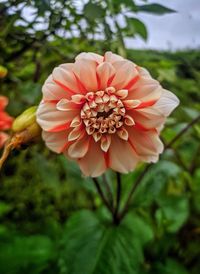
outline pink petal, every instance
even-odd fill
[[[119,61],[123,61],[124,59],[124,58],[116,54],[113,54],[113,53],[109,51],[105,53],[104,58],[104,62],[106,62],[113,63]]]
[[[165,116],[169,116],[172,111],[179,105],[179,100],[174,94],[167,90],[163,89],[162,92],[160,99],[154,104],[153,109],[154,109],[161,113]]]
[[[75,62],[74,71],[74,72],[86,89],[89,92],[98,90],[98,83],[96,73],[96,69],[97,65],[95,61],[83,59],[80,59]]]
[[[88,150],[89,146],[89,141],[90,139],[88,135],[86,134],[82,134],[74,143],[70,145],[68,149],[68,153],[71,158],[80,158],[84,157]]]
[[[109,167],[116,171],[124,173],[128,173],[130,171],[134,170],[137,164],[138,160],[138,158],[135,152],[131,146],[128,142],[123,140],[116,136],[112,136],[111,147],[110,145],[109,154]]]
[[[78,115],[79,111],[79,110],[60,111],[56,109],[56,105],[53,103],[42,102],[39,106],[37,112],[37,120],[38,124],[42,127],[43,130],[48,131],[52,131],[60,126],[68,125],[68,124],[74,117]]]
[[[7,106],[8,102],[8,98],[4,96],[0,96],[0,112],[2,109],[3,111],[6,106]]]
[[[133,126],[134,127],[128,127],[126,128],[129,134],[129,141],[132,146],[135,150],[138,155],[142,158],[144,155],[144,159],[146,157],[156,156],[161,153],[162,153],[163,149],[163,145],[159,138],[158,133],[157,134],[156,130],[146,131],[141,131],[137,129]]]
[[[89,52],[83,52],[79,54],[75,59],[75,60],[79,60],[83,59],[90,60],[94,61],[98,63],[102,63],[103,61],[103,57],[100,55],[95,53]]]
[[[67,138],[69,131],[66,130],[64,131],[53,133],[51,131],[51,133],[44,131],[42,133],[42,137],[45,142],[46,146],[51,150],[57,153],[61,153],[66,149],[69,144],[69,141],[68,143]]]
[[[106,170],[106,164],[104,156],[104,154],[101,149],[99,143],[95,143],[93,139],[91,137],[89,148],[87,154],[82,158],[78,160],[78,162],[82,171],[85,176],[97,177],[103,174]]]
[[[46,101],[57,101],[63,98],[70,99],[71,95],[69,92],[67,92],[57,84],[53,81],[52,75],[50,75],[45,82],[42,88],[43,95],[43,99]]]
[[[105,89],[108,85],[109,80],[112,79],[115,74],[115,70],[113,66],[109,63],[107,62],[105,62],[98,65],[97,70],[97,74],[99,78],[100,84],[100,89]]]
[[[79,91],[77,84],[77,82],[73,72],[72,69],[74,66],[72,63],[70,67],[62,65],[58,67],[55,68],[52,73],[53,81],[58,85],[64,90],[71,95],[78,93]]]
[[[147,108],[143,109],[138,109],[131,111],[131,110],[126,113],[131,116],[135,122],[135,123],[140,124],[145,128],[147,129],[151,129],[156,128],[160,126],[165,122],[166,118],[159,112],[150,108]]]
[[[114,78],[110,85],[111,86],[115,87],[117,90],[122,89],[126,89],[127,84],[138,75],[138,72],[134,64],[134,63],[131,62],[127,60],[123,60],[125,61],[119,61],[114,63],[113,65],[116,70],[116,73]]]

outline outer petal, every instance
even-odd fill
[[[51,150],[57,153],[62,153],[67,148],[70,143],[67,140],[67,138],[69,130],[68,131],[66,130],[67,131],[55,132],[49,132],[43,131],[42,133],[42,137],[45,142],[46,146]]]
[[[136,129],[133,125],[133,127],[128,127],[126,128],[129,134],[129,141],[132,146],[135,149],[136,153],[142,158],[143,156],[145,161],[145,157],[157,156],[158,154],[162,153],[163,149],[163,145],[159,138],[157,131],[155,130],[148,131],[140,130]]]
[[[118,61],[122,61],[125,60],[124,58],[116,54],[113,54],[113,53],[109,51],[105,53],[104,57],[104,61],[106,62],[113,63]]]
[[[114,76],[116,71],[114,67],[109,63],[107,62],[105,62],[98,65],[97,69],[97,73],[100,83],[100,84],[99,88],[101,89],[105,89],[108,85],[109,81],[111,81]]]
[[[163,89],[162,94],[160,98],[154,105],[152,108],[155,110],[156,110],[161,113],[165,116],[169,116],[172,111],[179,105],[179,100],[174,94],[167,90]]]
[[[127,111],[127,114],[131,116],[136,124],[136,125],[140,125],[145,129],[151,129],[159,127],[165,122],[166,118],[159,112],[150,108],[145,108],[143,109],[139,109],[137,110],[135,109]]]
[[[71,95],[78,93],[79,93],[79,91],[75,75],[74,74],[72,69],[74,66],[74,64],[69,64],[69,66],[65,65],[61,65],[61,66],[55,68],[52,73],[53,81],[57,84],[63,89]]]
[[[95,61],[83,59],[80,59],[75,62],[74,71],[74,72],[84,86],[88,92],[91,91],[97,91],[98,89],[98,83],[96,75],[96,70],[97,64]]]
[[[138,161],[138,157],[133,148],[128,142],[123,140],[116,136],[112,137],[111,145],[109,151],[109,167],[116,171],[124,173],[134,170]]]
[[[53,101],[59,100],[63,98],[70,99],[71,95],[71,93],[65,90],[60,86],[56,83],[54,81],[52,75],[50,75],[45,82],[42,88],[43,96],[43,98],[46,102],[46,100]]]
[[[106,171],[106,165],[103,152],[100,148],[100,147],[99,143],[95,143],[93,139],[91,137],[89,148],[87,154],[82,158],[78,160],[78,162],[83,173],[86,176],[96,177],[99,176]]]
[[[128,89],[126,88],[129,83],[138,76],[138,72],[135,65],[131,62],[127,60],[123,60],[125,61],[120,61],[113,63],[113,67],[116,69],[116,73],[114,78],[110,85],[111,86],[115,87],[117,90],[122,89]]]
[[[56,109],[56,105],[53,103],[47,103],[42,102],[39,106],[37,112],[37,121],[40,126],[41,126],[43,130],[48,131],[54,131],[57,129],[63,130],[65,127],[67,130],[68,125],[72,120],[74,117],[78,115],[79,111],[78,109],[66,111],[60,111]]]
[[[74,59],[77,60],[85,59],[94,61],[98,63],[102,63],[103,61],[103,56],[100,55],[95,53],[89,52],[83,52],[81,53]]]
[[[6,112],[0,112],[0,130],[6,130],[10,128],[12,124],[13,120],[13,118],[9,116]]]
[[[3,111],[6,106],[7,106],[8,102],[8,98],[4,96],[0,96],[0,112],[2,109]]]

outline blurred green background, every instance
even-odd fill
[[[0,274],[47,274],[200,274],[200,143],[200,124],[195,124],[173,147],[167,150],[160,160],[147,174],[135,193],[130,212],[119,226],[112,225],[110,215],[103,206],[90,179],[82,177],[76,164],[68,161],[62,156],[58,156],[46,149],[42,143],[12,152],[0,175]],[[108,50],[121,54],[150,70],[151,74],[160,81],[165,88],[174,92],[179,98],[181,102],[179,107],[168,120],[161,136],[166,144],[185,126],[199,115],[200,107],[200,50],[174,52],[162,52],[147,50],[126,49],[125,38],[139,36],[146,40],[148,35],[146,26],[137,17],[138,13],[144,12],[156,15],[162,15],[174,11],[166,7],[141,0],[139,5],[130,0],[116,0],[90,1],[85,4],[80,1],[45,0],[23,1],[0,1],[0,64],[8,68],[9,74],[4,80],[0,80],[0,93],[9,97],[10,103],[7,110],[11,115],[16,116],[29,106],[37,104],[41,98],[41,86],[54,67],[61,63],[71,62],[78,53],[84,51],[91,51],[101,54]],[[141,165],[134,173],[122,176],[123,184],[122,203],[135,179],[141,170]],[[108,171],[106,175],[114,192],[115,184],[115,175]],[[123,17],[125,23],[122,28],[118,20],[119,15]]]

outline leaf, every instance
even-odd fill
[[[162,15],[168,13],[172,13],[176,12],[175,10],[171,9],[159,4],[153,3],[151,4],[137,6],[139,12],[144,12],[151,13],[159,15]]]
[[[158,202],[160,207],[156,212],[156,217],[158,225],[164,226],[166,230],[167,231],[173,233],[177,232],[182,226],[186,221],[189,215],[189,204],[188,199],[184,197],[169,196],[158,200]]]
[[[140,266],[144,259],[143,256],[143,247],[148,241],[152,239],[152,232],[150,227],[139,217],[134,214],[128,216],[119,226],[115,226],[109,223],[101,216],[97,217],[94,213],[85,210],[78,213],[71,217],[71,218],[67,223],[62,242],[63,249],[61,252],[62,255],[60,259],[65,266],[65,274],[95,274],[99,273],[104,274],[135,274],[139,272]]]
[[[31,236],[27,237],[23,236],[16,236],[12,238],[9,242],[1,242],[1,250],[4,251],[0,253],[0,265],[1,273],[22,273],[24,269],[26,273],[32,273],[34,274],[41,273],[40,271],[45,267],[48,260],[53,257],[53,247],[50,239],[44,236]]]
[[[147,40],[148,35],[146,27],[144,23],[138,19],[136,18],[127,18],[127,28],[129,36],[131,35],[132,37],[134,34],[138,34],[145,40]]]
[[[90,3],[87,3],[84,7],[83,11],[86,18],[92,21],[96,21],[94,20],[99,19],[103,17],[104,17],[104,9],[99,5],[94,3],[88,2]]]

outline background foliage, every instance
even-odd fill
[[[45,149],[42,143],[12,153],[0,176],[0,274],[39,273],[60,274],[172,274],[198,274],[200,269],[200,157],[200,125],[196,123],[172,148],[168,149],[161,159],[147,174],[135,193],[130,212],[119,226],[112,226],[110,215],[102,205],[91,181],[82,177],[76,164],[69,162],[62,156],[58,156]],[[148,32],[145,25],[137,19],[137,12],[148,12],[158,15],[173,11],[163,6],[142,1],[137,5],[131,0],[90,1],[82,7],[78,1],[53,1],[49,0],[21,1],[8,0],[0,2],[0,64],[6,66],[9,71],[8,77],[0,81],[0,93],[10,97],[9,113],[15,116],[31,105],[38,103],[41,97],[41,87],[45,79],[56,65],[73,60],[76,54],[82,51],[94,51],[101,54],[110,49],[126,56],[141,66],[148,68],[164,87],[174,92],[181,100],[180,106],[168,120],[162,135],[164,142],[168,142],[188,123],[197,116],[200,110],[200,51],[189,51],[172,53],[164,52],[125,50],[125,38],[139,35],[146,40]],[[140,165],[134,174],[123,175],[123,202],[135,178],[142,168]],[[115,188],[115,176],[109,171],[106,175],[113,189]]]

